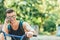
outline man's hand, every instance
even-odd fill
[[[4,40],[4,37],[2,33],[0,35],[0,40]]]
[[[8,24],[9,22],[9,18],[8,20],[6,17],[5,22],[4,24]]]
[[[26,32],[27,37],[29,38],[33,37],[33,32]]]

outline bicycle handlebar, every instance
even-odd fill
[[[21,36],[20,36],[9,34],[4,33],[6,32],[0,31],[1,32],[4,34],[5,40],[6,40],[6,36],[14,37],[21,38],[21,40],[26,36],[27,37],[25,34]],[[33,37],[37,37],[37,35],[33,35]]]

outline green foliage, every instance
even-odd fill
[[[57,0],[9,0],[9,1],[8,0],[4,0],[3,2],[1,2],[1,4],[0,4],[1,6],[0,6],[1,9],[0,9],[0,12],[1,14],[0,14],[0,20],[1,22],[4,22],[4,18],[5,18],[5,7],[7,8],[11,8],[14,9],[16,12],[17,13],[17,20],[23,20],[29,22],[30,24],[34,24],[34,25],[37,24],[39,26],[39,28],[42,26],[42,28],[44,28],[44,31],[47,31],[50,32],[51,30],[54,30],[55,31],[56,30],[56,21],[58,20],[58,18],[60,18],[60,17],[58,16],[60,12],[59,12],[59,8],[58,8],[59,7],[57,3]],[[4,7],[4,6],[6,6]],[[44,24],[44,26],[43,25]],[[3,3],[4,2],[4,3]],[[58,14],[57,14],[58,13]]]
[[[53,33],[56,29],[56,24],[51,20],[52,21],[46,20],[48,21],[45,21],[44,27],[44,31],[52,32],[53,30]]]
[[[0,23],[3,23],[4,22],[5,14],[5,9],[4,4],[4,0],[0,0]]]

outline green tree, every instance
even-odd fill
[[[39,27],[40,28],[44,29],[42,32],[45,30],[48,32],[49,32],[53,29],[55,32],[56,28],[56,22],[60,17],[58,16],[60,12],[59,13],[60,8],[58,7],[60,7],[57,3],[58,0],[11,0],[7,1],[9,0],[5,0],[1,3],[3,4],[4,1],[4,3],[3,8],[5,6],[7,8],[11,8],[15,10],[17,14],[17,20],[23,20],[29,22],[29,23],[35,25],[36,23]],[[0,20],[3,22],[4,21],[4,17],[5,17],[4,14],[4,13],[2,14],[4,15],[0,15],[3,16]],[[4,12],[4,11],[0,11],[3,12]],[[2,7],[2,6],[1,5],[1,7]],[[3,10],[3,9],[2,8],[2,10]],[[58,13],[58,14],[57,15],[57,13]],[[1,19],[2,19],[3,20],[1,20]],[[43,27],[43,25],[44,25],[44,26]],[[45,27],[47,28],[44,28]],[[48,30],[48,28],[49,28],[49,29]],[[40,29],[40,31],[41,31],[41,30]]]
[[[4,22],[5,14],[5,9],[4,4],[4,0],[0,0],[0,23],[3,23]]]

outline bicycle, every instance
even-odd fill
[[[27,37],[25,34],[21,36],[20,36],[9,34],[4,33],[6,32],[0,31],[1,34],[2,32],[4,36],[4,40],[7,40],[6,36],[14,37],[19,38],[21,39],[19,40],[23,40],[24,37]],[[37,37],[37,35],[33,35],[33,37]]]

